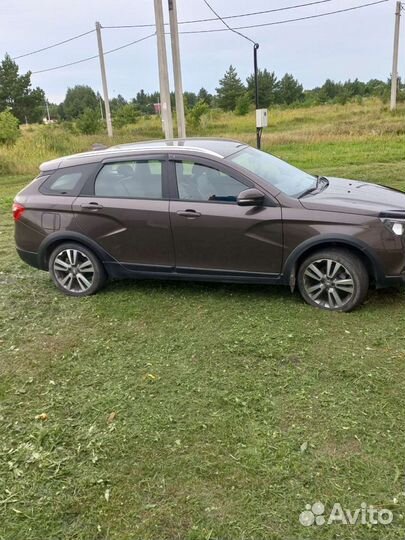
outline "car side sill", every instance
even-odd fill
[[[151,266],[147,267],[142,265],[132,264],[123,264],[111,262],[103,262],[109,276],[114,279],[123,279],[127,278],[144,279],[188,280],[193,281],[213,281],[233,283],[279,284],[285,284],[282,274],[274,274],[243,272],[222,270],[211,270],[188,268],[155,267]]]

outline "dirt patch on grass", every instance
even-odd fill
[[[333,441],[329,441],[324,444],[318,451],[318,453],[331,457],[337,458],[348,457],[362,453],[362,446],[359,440],[355,438],[353,438],[343,442]]]

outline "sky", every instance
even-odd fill
[[[287,72],[292,73],[307,89],[322,84],[327,78],[342,80],[357,78],[367,80],[374,78],[386,79],[391,73],[395,4],[395,0],[389,0],[385,3],[346,13],[243,31],[247,36],[259,43],[259,67],[274,71],[280,77]],[[93,29],[97,19],[104,26],[154,23],[153,0],[0,0],[0,58],[7,52],[14,57]],[[183,82],[184,90],[197,92],[202,86],[212,93],[230,64],[234,65],[243,82],[253,70],[252,44],[230,31],[216,33],[180,35]],[[110,99],[120,94],[127,98],[134,97],[141,88],[150,93],[159,87],[158,76],[156,40],[154,35],[148,40],[105,56]],[[32,85],[43,87],[49,101],[57,103],[63,101],[67,88],[83,83],[101,92],[101,82],[98,58],[87,62],[57,70],[32,75]],[[21,73],[33,72],[98,54],[95,32],[55,48],[17,60]],[[329,0],[324,3],[280,12],[228,20],[229,24],[236,26],[251,25],[313,15],[360,5],[374,0]],[[313,0],[209,0],[210,4],[221,16],[238,14],[308,3]],[[104,51],[112,49],[152,33],[155,28],[109,29],[103,28],[102,33]],[[178,21],[212,17],[212,13],[202,0],[177,0]],[[179,26],[182,30],[224,28],[222,21]],[[405,12],[403,12],[400,74],[405,77]],[[170,41],[167,37],[167,50],[170,72],[172,71]],[[166,22],[168,22],[167,0],[163,0]]]

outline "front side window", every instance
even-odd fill
[[[97,176],[95,183],[95,195],[102,197],[135,198],[162,199],[162,162],[158,160],[140,160],[138,161],[130,161],[105,164]]]
[[[240,192],[247,188],[246,186],[229,175],[214,168],[187,161],[176,162],[176,172],[179,198],[183,200],[223,202],[236,202],[238,196]]]

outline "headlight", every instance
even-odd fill
[[[405,232],[405,220],[393,219],[384,219],[382,220],[384,224],[391,232],[397,236],[403,236]]]

